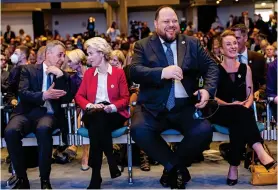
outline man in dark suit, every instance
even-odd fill
[[[11,30],[10,24],[9,26],[8,24],[6,28],[7,30],[4,34],[4,39],[7,44],[9,44],[12,38],[13,40],[15,37],[15,33],[12,31]]]
[[[266,75],[266,71],[265,60],[262,54],[252,51],[248,50],[246,46],[246,43],[248,39],[248,31],[247,27],[243,24],[238,24],[233,27],[232,26],[232,31],[234,31],[237,39],[238,45],[238,61],[243,64],[248,64],[250,67],[252,72],[253,86],[254,90],[253,91],[255,92],[261,88],[265,83]]]
[[[170,6],[162,6],[157,10],[154,23],[157,33],[153,35],[136,42],[130,72],[131,80],[140,85],[140,91],[136,106],[132,120],[131,133],[133,139],[138,145],[142,149],[151,157],[161,163],[165,169],[163,177],[168,176],[166,182],[163,178],[160,183],[164,186],[170,186],[173,188],[184,188],[186,184],[191,178],[186,166],[190,164],[196,155],[203,151],[206,146],[210,143],[212,136],[212,130],[208,121],[200,119],[192,119],[196,108],[204,108],[209,98],[214,96],[218,79],[218,67],[216,64],[204,50],[197,39],[180,34],[180,28],[176,12]],[[173,128],[179,130],[184,136],[176,152],[173,152],[164,140],[160,136],[161,132],[169,128]],[[201,75],[205,79],[204,88],[199,90],[200,100],[196,105],[193,97],[197,95],[198,83],[198,79]]]
[[[39,162],[39,166],[42,189],[51,189],[49,178],[51,169],[52,158],[52,131],[59,126],[64,117],[64,112],[61,107],[61,103],[66,103],[71,101],[72,97],[70,94],[70,83],[68,74],[60,70],[57,66],[64,62],[65,50],[64,44],[55,40],[48,43],[46,49],[46,59],[43,64],[33,65],[27,65],[22,68],[19,85],[19,94],[20,102],[14,110],[12,114],[9,122],[5,130],[5,139],[10,157],[17,175],[19,179],[14,188],[17,189],[26,189],[30,188],[29,182],[27,177],[26,168],[24,165],[23,154],[23,150],[21,140],[25,135],[31,132],[35,133],[38,142]]]

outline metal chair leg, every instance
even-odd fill
[[[127,146],[128,162],[128,182],[129,184],[133,184],[132,169],[132,148],[131,139],[130,132],[128,132],[127,137]]]

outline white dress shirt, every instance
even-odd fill
[[[44,62],[43,64],[43,77],[42,92],[49,90],[47,88],[47,74],[46,72],[48,67]],[[53,114],[54,112],[52,107],[49,101],[50,100],[46,100],[44,105],[43,106],[47,108],[47,113]],[[51,79],[53,82],[53,76],[52,74]]]
[[[247,64],[248,64],[248,56],[247,49],[245,46],[245,51],[241,54],[238,53],[237,55],[243,55],[242,56],[241,58],[242,62],[242,63]],[[238,56],[237,57],[237,61],[239,61],[239,60]]]
[[[274,55],[273,57],[266,57],[266,63],[268,64],[274,61],[275,57],[274,59]]]
[[[175,93],[175,98],[185,98],[189,97],[181,82],[182,81],[176,80],[175,81],[175,89],[174,87]],[[173,53],[174,59],[174,65],[178,65],[177,56],[177,44],[176,40],[170,44],[171,49]],[[167,50],[167,48],[164,44],[165,41],[161,38],[160,39],[160,40],[162,44],[165,54]]]
[[[97,88],[96,98],[94,104],[98,104],[98,103],[106,101],[107,102],[111,103],[109,99],[107,88],[107,80],[108,74],[111,75],[112,75],[112,67],[109,63],[108,66],[108,68],[106,73],[100,73],[97,67],[94,73],[94,76],[98,75],[98,79]],[[115,105],[113,104],[108,105],[112,108],[112,112],[117,112],[117,109]],[[89,107],[91,103],[90,103],[86,105],[87,109]]]

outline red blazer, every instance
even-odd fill
[[[117,112],[126,118],[129,118],[129,114],[127,110],[127,108],[129,104],[129,93],[125,75],[123,70],[118,68],[112,67],[112,72],[111,76],[108,72],[107,85],[107,90],[110,103],[115,105],[117,109]],[[77,93],[75,97],[75,102],[84,110],[86,109],[86,105],[89,103],[94,103],[96,98],[98,79],[98,74],[94,76],[94,71],[95,73],[96,68],[89,68],[85,73],[81,84]]]

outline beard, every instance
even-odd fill
[[[177,39],[179,32],[178,28],[176,27],[169,28],[171,27],[167,28],[166,28],[163,30],[158,29],[157,32],[157,33],[161,39],[162,38],[165,42],[170,43],[171,43]],[[173,29],[175,33],[173,36],[171,36],[167,35],[167,34],[166,30],[168,29]]]

